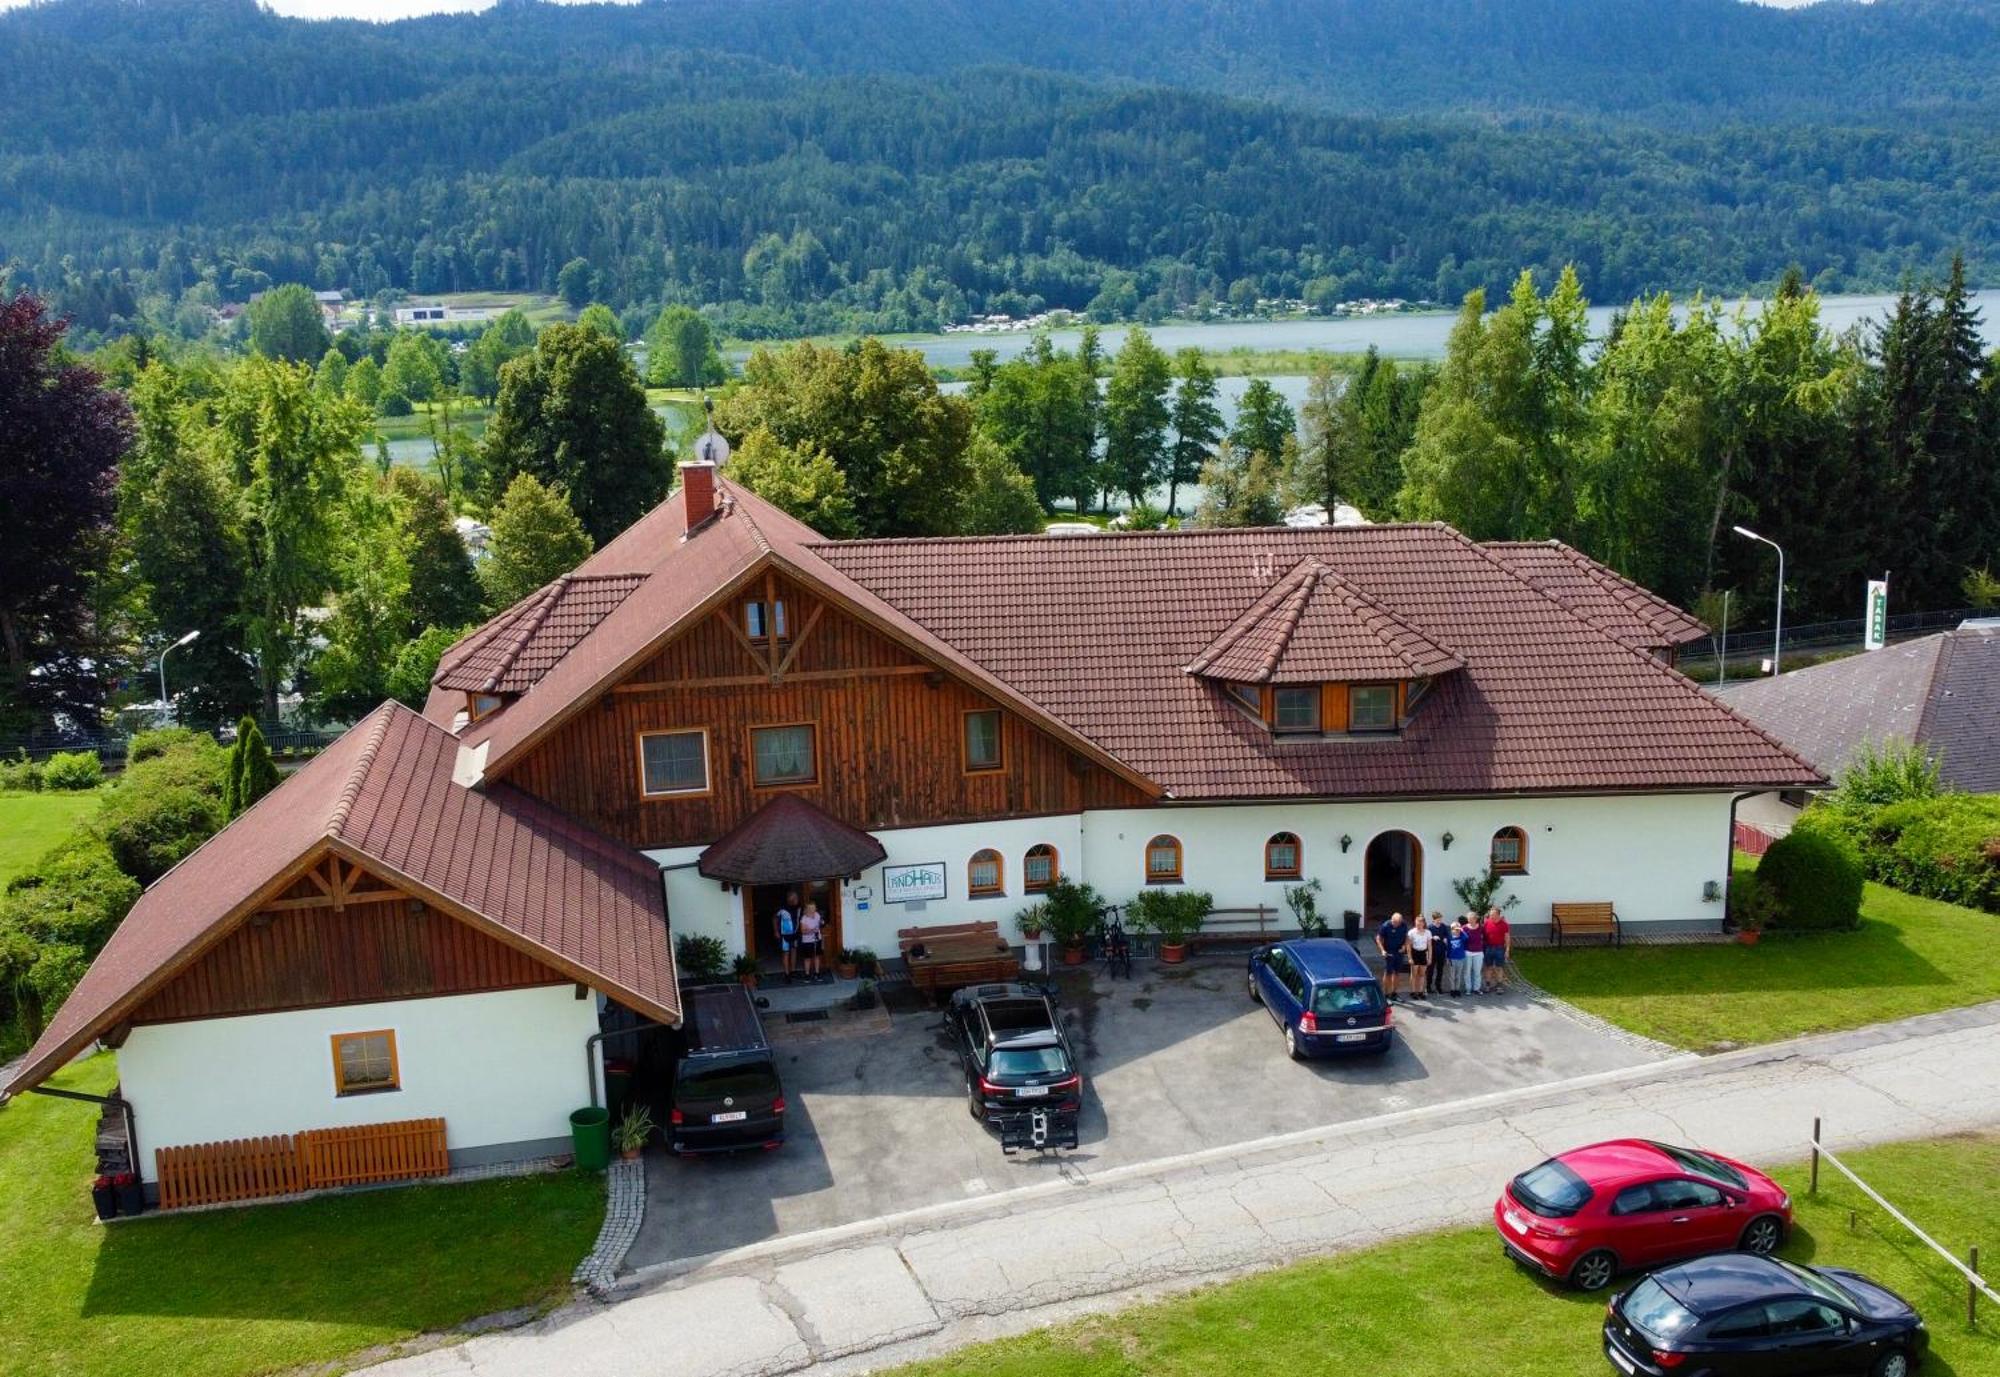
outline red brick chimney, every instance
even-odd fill
[[[717,509],[716,498],[716,464],[704,461],[691,461],[680,464],[679,468],[684,496],[686,530],[691,533],[714,515]]]

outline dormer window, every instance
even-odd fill
[[[767,605],[762,599],[753,599],[744,603],[744,621],[746,633],[753,642],[767,639],[772,633],[770,622],[775,620],[775,634],[777,639],[784,640],[790,638],[786,606],[784,599],[776,599],[769,605],[774,611],[774,617],[767,617]]]
[[[1348,727],[1351,732],[1381,732],[1394,731],[1397,726],[1397,686],[1392,683],[1379,684],[1359,684],[1349,687],[1349,714]]]
[[[1263,714],[1261,689],[1256,684],[1228,683],[1224,687],[1230,695],[1251,714],[1261,718]]]
[[[1316,686],[1282,686],[1274,689],[1271,725],[1275,732],[1284,733],[1317,732],[1321,729],[1321,690]]]
[[[498,711],[505,706],[507,700],[503,696],[492,694],[468,694],[468,715],[470,721],[476,722]]]

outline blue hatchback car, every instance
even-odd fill
[[[1288,940],[1257,949],[1249,958],[1247,980],[1249,998],[1263,1005],[1283,1031],[1286,1049],[1293,1059],[1350,1052],[1386,1053],[1392,1042],[1392,1013],[1376,977],[1346,941],[1332,938]]]

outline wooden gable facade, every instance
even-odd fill
[[[814,590],[768,572],[663,648],[535,746],[505,773],[509,782],[630,845],[653,848],[708,843],[740,823],[782,789],[799,792],[830,814],[864,830],[1145,804],[1146,794]],[[698,792],[649,797],[644,794],[640,739],[650,732],[703,732],[707,786]],[[752,781],[752,735],[758,728],[811,725],[815,759],[811,781],[759,787]],[[998,768],[968,768],[966,714],[999,711],[1001,756]]]
[[[431,996],[469,994],[571,982],[568,976],[410,895],[329,850],[317,856],[279,896],[264,903],[135,1008],[127,1023],[145,1024]]]

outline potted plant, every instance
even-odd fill
[[[1045,902],[1038,901],[1021,909],[1015,916],[1015,923],[1020,934],[1027,943],[1033,944],[1039,942],[1048,925],[1047,906]]]
[[[848,953],[853,960],[857,972],[860,977],[872,981],[880,978],[880,962],[872,949],[864,946],[851,949]]]
[[[613,1136],[622,1160],[631,1161],[638,1159],[653,1131],[654,1125],[650,1112],[645,1106],[635,1104],[628,1109],[616,1128]]]
[[[1091,886],[1059,876],[1054,879],[1042,902],[1044,929],[1063,950],[1065,964],[1081,964],[1084,959],[1084,944],[1098,926],[1103,905],[1100,897]]]
[[[728,960],[727,949],[720,939],[702,934],[682,934],[675,941],[675,956],[681,980],[685,983],[701,983],[715,980],[721,976]]]
[[[1330,925],[1317,913],[1317,897],[1323,886],[1317,877],[1283,889],[1283,897],[1294,918],[1301,935],[1306,938],[1322,938],[1330,935]]]
[[[843,947],[835,955],[833,964],[836,976],[842,981],[856,978],[858,970],[857,954],[854,949]]]
[[[1729,916],[1736,929],[1736,940],[1743,945],[1756,945],[1763,931],[1779,916],[1779,901],[1773,889],[1754,875],[1738,876],[1732,881],[1729,904]]]
[[[755,957],[746,953],[737,957],[733,964],[733,972],[746,989],[754,990],[759,985],[760,967]]]
[[[143,1187],[137,1174],[129,1171],[112,1175],[111,1182],[117,1196],[118,1214],[135,1217],[144,1212],[145,1206]]]
[[[854,995],[850,998],[849,1007],[855,1010],[875,1009],[877,1002],[877,985],[873,979],[863,979]]]
[[[1213,904],[1212,895],[1206,891],[1145,889],[1125,906],[1127,922],[1134,931],[1156,935],[1160,943],[1159,955],[1162,963],[1175,964],[1185,961],[1187,943],[1200,929]]]
[[[101,1221],[109,1220],[117,1216],[119,1209],[118,1191],[113,1183],[113,1178],[108,1175],[99,1175],[93,1181],[91,1188],[91,1195],[97,1218]]]

